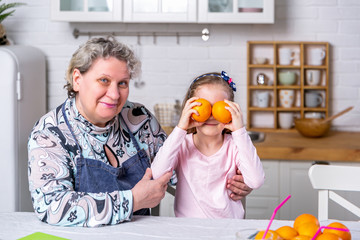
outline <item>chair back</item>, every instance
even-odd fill
[[[311,166],[309,170],[309,177],[313,188],[319,190],[318,211],[318,217],[319,221],[328,219],[328,200],[330,199],[354,214],[360,218],[360,208],[355,205],[333,191],[356,191],[360,192],[360,167],[349,166],[331,165],[324,165],[316,164]]]

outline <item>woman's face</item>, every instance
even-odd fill
[[[129,94],[129,87],[130,75],[128,71],[126,61],[121,61],[113,57],[105,59],[103,58],[97,58],[86,73],[82,74],[76,68],[73,73],[73,88],[76,92],[76,105],[80,113],[90,122],[100,127],[104,127],[106,123],[116,116],[119,113],[126,102]]]

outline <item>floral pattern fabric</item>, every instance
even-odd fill
[[[131,220],[133,204],[132,194],[131,190],[95,193],[75,191],[75,177],[77,173],[76,164],[77,160],[80,156],[75,140],[65,122],[60,106],[42,117],[35,125],[30,135],[28,143],[28,164],[29,186],[35,212],[41,221],[54,225],[67,226],[82,226],[91,227],[118,223]],[[109,164],[104,148],[105,143],[116,156],[120,165],[138,152],[131,140],[127,129],[117,116],[104,127],[97,127],[86,120],[76,109],[75,99],[66,99],[65,104],[65,112],[75,136],[85,158],[91,158]],[[152,161],[165,140],[166,135],[153,115],[142,105],[127,101],[120,114],[125,118],[126,124],[137,140],[140,148],[144,149]]]

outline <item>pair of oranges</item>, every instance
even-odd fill
[[[215,119],[220,122],[225,124],[229,123],[232,119],[231,114],[225,107],[227,106],[228,107],[229,105],[223,101],[219,101],[215,103],[211,108],[211,106],[210,102],[205,99],[201,98],[194,101],[199,103],[200,101],[201,105],[193,107],[199,114],[200,115],[192,114],[192,118],[196,121],[201,122],[205,122],[211,115],[212,114]]]
[[[318,219],[314,216],[310,214],[300,214],[295,220],[293,226],[283,226],[274,231],[270,229],[266,237],[270,239],[283,240],[308,240],[312,239],[320,227]],[[316,240],[351,240],[351,233],[349,232],[331,229],[325,229],[317,235]],[[339,222],[333,222],[328,225],[328,227],[346,229],[348,228],[345,225]],[[265,231],[261,231],[256,235],[255,239],[262,239]]]

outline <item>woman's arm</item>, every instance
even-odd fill
[[[28,142],[28,159],[29,185],[34,208],[35,212],[41,221],[54,225],[67,226],[79,226],[92,227],[110,224],[116,224],[121,222],[131,220],[133,199],[131,190],[125,191],[116,191],[109,193],[104,193],[94,194],[74,191],[74,174],[76,170],[75,164],[69,154],[62,145],[67,144],[74,144],[72,139],[60,135],[50,128],[33,131]]]
[[[227,184],[226,187],[231,191],[230,198],[235,201],[241,200],[249,194],[251,193],[252,189],[253,188],[251,188],[245,184],[244,179],[240,170],[238,168],[236,171],[236,175],[235,175],[231,178],[227,180]]]

